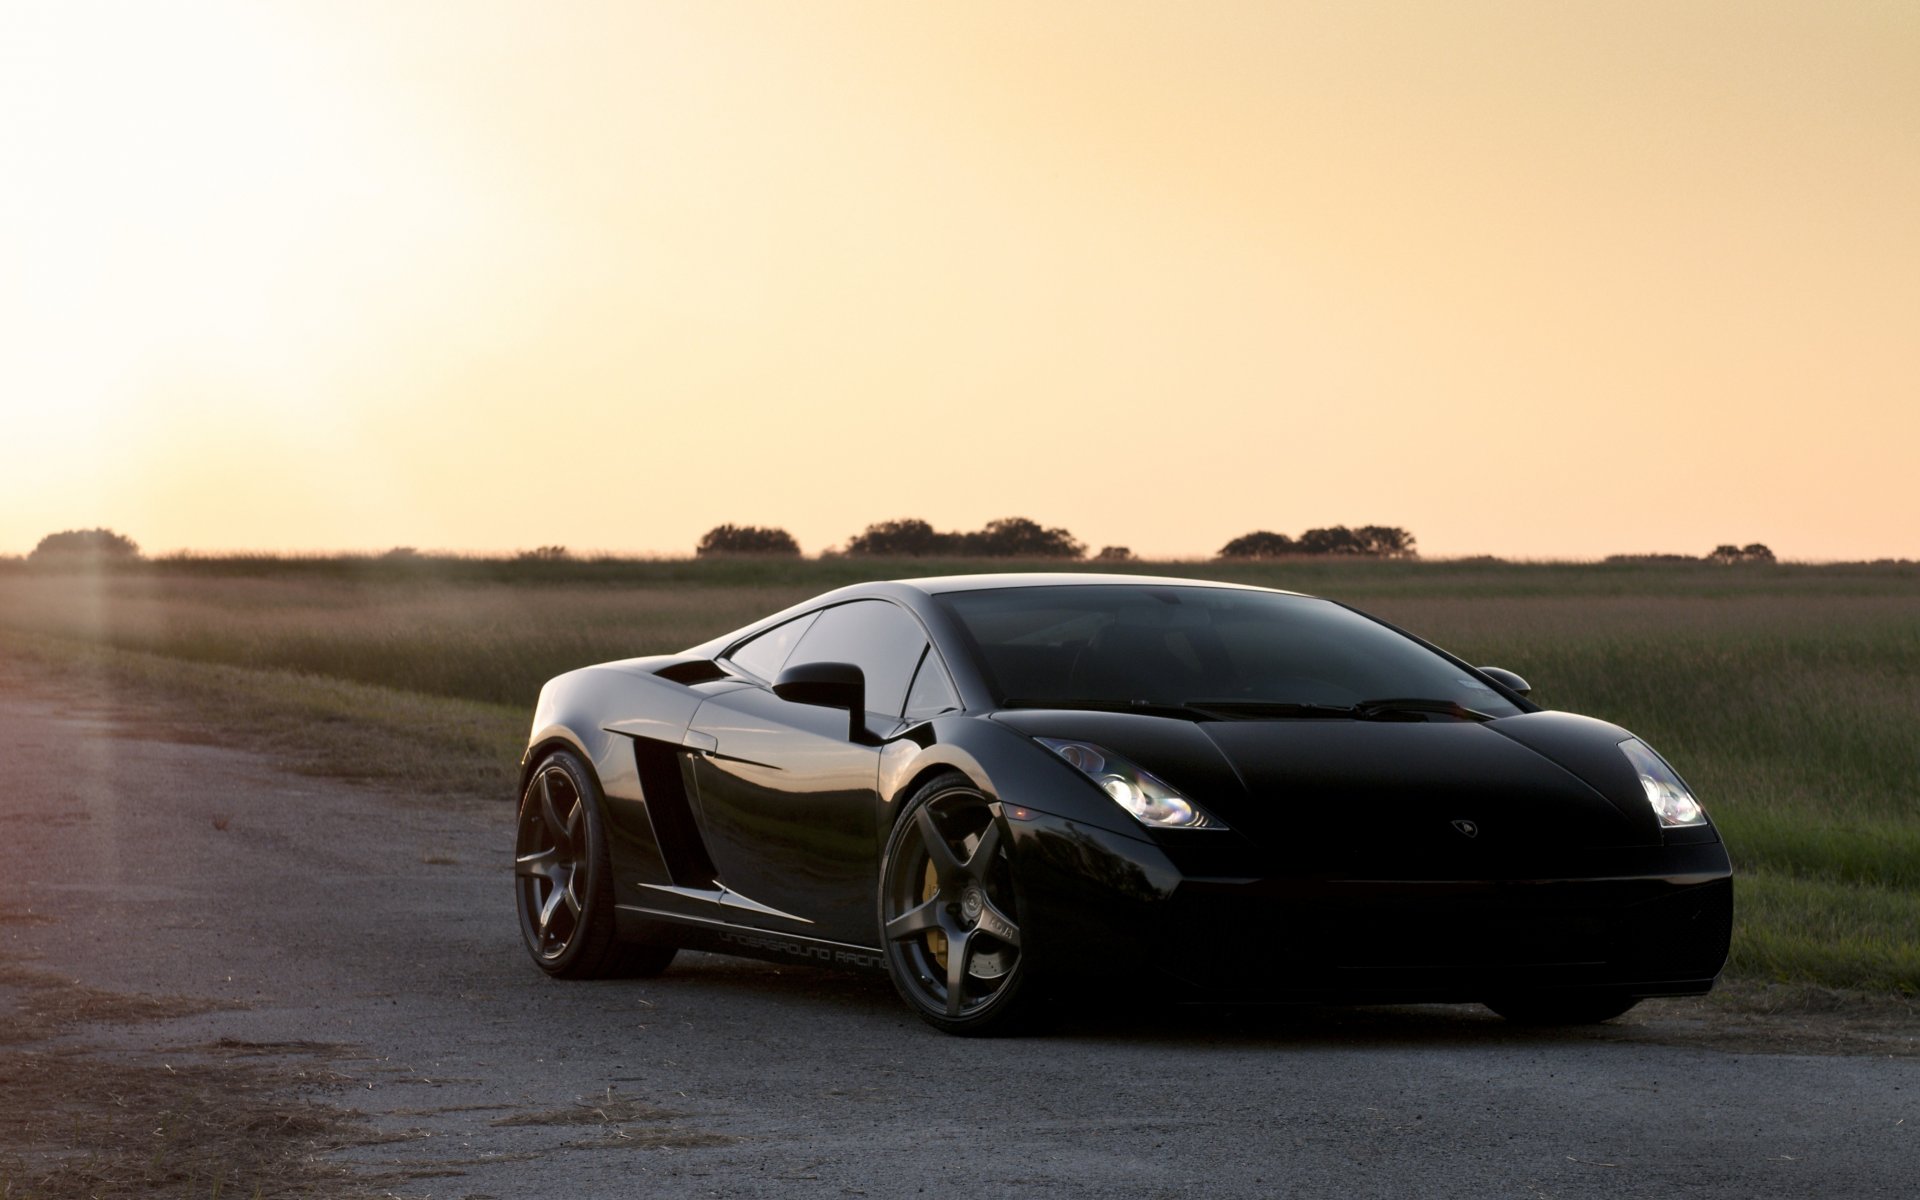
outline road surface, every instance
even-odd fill
[[[0,955],[105,991],[202,1000],[216,1008],[182,1016],[66,1027],[56,1037],[130,1060],[202,1046],[247,1047],[303,1064],[321,1102],[358,1110],[387,1140],[335,1149],[329,1159],[406,1196],[1167,1196],[1700,1197],[1913,1195],[1920,1176],[1920,1069],[1913,1029],[1881,1023],[1828,1031],[1820,1017],[1744,1018],[1693,1001],[1649,1004],[1610,1026],[1568,1033],[1520,1031],[1473,1007],[1276,1011],[1161,1008],[1120,999],[1041,1038],[983,1041],[942,1038],[903,1010],[884,979],[686,954],[661,979],[589,984],[551,983],[524,960],[511,907],[509,802],[436,803],[294,774],[242,749],[167,741],[126,712],[12,690],[0,696]]]

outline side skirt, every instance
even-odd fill
[[[771,961],[867,971],[885,970],[881,950],[788,933],[769,932],[712,918],[697,917],[634,905],[621,904],[615,906],[621,934],[639,940],[673,943],[684,948]],[[662,925],[673,926],[670,932],[661,930]]]

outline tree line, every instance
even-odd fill
[[[1223,559],[1258,559],[1308,555],[1335,555],[1401,559],[1419,557],[1414,536],[1404,528],[1368,525],[1357,528],[1342,526],[1308,529],[1297,538],[1264,530],[1249,533],[1234,539],[1221,548],[1216,557]]]
[[[1088,546],[1062,527],[1048,527],[1023,516],[993,520],[977,531],[939,531],[923,519],[905,518],[873,523],[825,556],[892,557],[1014,558],[1127,562],[1136,558],[1127,546],[1109,545],[1088,556]],[[1305,557],[1344,557],[1386,559],[1418,559],[1415,535],[1400,526],[1336,526],[1308,529],[1296,536],[1259,529],[1230,540],[1215,553],[1215,560],[1236,561]],[[142,557],[136,541],[107,528],[61,531],[42,538],[27,559],[32,562],[91,561],[133,561]],[[695,549],[699,557],[742,555],[800,557],[801,547],[788,531],[777,527],[723,524],[706,531]],[[1619,554],[1606,557],[1608,563],[1711,563],[1725,565],[1774,563],[1776,555],[1763,543],[1722,544],[1700,557],[1676,554]],[[521,562],[563,562],[573,558],[564,545],[546,545],[514,555]],[[423,557],[411,547],[395,547],[379,557],[401,559]]]
[[[1755,542],[1744,546],[1721,544],[1707,554],[1698,558],[1692,556],[1662,553],[1609,555],[1604,561],[1610,563],[1708,562],[1723,565],[1750,564],[1768,564],[1776,562],[1776,557],[1767,545]]]
[[[873,523],[847,541],[843,549],[827,553],[859,557],[927,557],[1028,558],[1076,560],[1087,558],[1088,546],[1063,527],[1048,527],[1025,516],[991,520],[980,530],[943,532],[921,518],[902,518]],[[1308,529],[1297,537],[1261,529],[1235,538],[1216,552],[1219,559],[1260,559],[1296,556],[1355,556],[1381,558],[1417,558],[1416,537],[1403,528],[1370,525],[1353,528],[1342,526]],[[799,556],[798,542],[783,528],[725,524],[706,531],[695,551],[700,556],[751,554]],[[1127,546],[1107,545],[1091,556],[1093,561],[1129,562],[1135,557]]]

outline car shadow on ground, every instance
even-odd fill
[[[1054,1021],[1054,1035],[1093,1041],[1137,1041],[1147,1037],[1166,1046],[1190,1045],[1285,1048],[1397,1048],[1537,1045],[1600,1041],[1640,1041],[1623,1022],[1581,1026],[1528,1026],[1505,1021],[1479,1004],[1364,1006],[1173,1002],[1149,1014],[1074,1011]]]
[[[1658,1046],[1725,1053],[1920,1058],[1920,1019],[1911,1003],[1839,997],[1824,1006],[1761,984],[1722,984],[1711,997],[1648,1000],[1613,1021],[1583,1026],[1527,1026],[1509,1022],[1476,1004],[1365,1006],[1179,1003],[1136,992],[1066,1001],[1020,1041],[1043,1039],[1081,1044],[1258,1050],[1501,1049],[1562,1046]],[[855,1043],[893,1031],[939,1037],[908,1010],[884,975],[688,952],[660,978],[562,986],[539,1001],[542,1007],[569,1005],[561,996],[576,996],[581,1017],[589,1013],[730,1022],[740,1026],[779,1025],[806,1029],[809,1039]]]
[[[1096,994],[1063,1001],[1027,1036],[1076,1042],[1247,1049],[1411,1048],[1619,1043],[1634,1044],[1713,1043],[1709,1017],[1696,1001],[1648,1001],[1619,1020],[1588,1026],[1545,1027],[1514,1024],[1472,1004],[1368,1006],[1180,1002],[1138,993],[1106,998]],[[919,1027],[884,975],[686,953],[658,979],[595,984],[588,1008],[617,1013],[631,1006],[658,1010],[664,1017],[686,1009],[738,1019],[805,1026],[815,1038],[840,1025],[850,1036],[871,1030],[874,1025]]]

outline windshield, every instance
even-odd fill
[[[1117,705],[1178,705],[1222,701],[1346,707],[1381,698],[1431,698],[1497,717],[1521,710],[1448,659],[1368,618],[1326,600],[1270,593],[1194,586],[1067,585],[943,593],[937,600],[960,621],[999,704],[1053,701]]]

